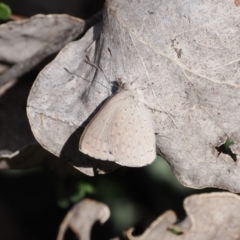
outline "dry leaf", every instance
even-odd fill
[[[168,211],[156,219],[146,231],[140,236],[133,236],[133,228],[128,230],[125,235],[126,238],[130,240],[154,240],[158,239],[165,240],[185,240],[190,239],[203,240],[234,240],[240,238],[239,224],[240,220],[239,212],[240,210],[240,197],[234,194],[225,192],[216,193],[193,195],[185,199],[184,206],[187,215],[186,219],[176,225],[177,218],[174,212]],[[74,206],[72,210],[70,210],[61,224],[57,240],[63,240],[67,228],[70,227],[77,235],[79,239],[84,240],[90,239],[91,228],[98,219],[102,224],[108,219],[110,214],[107,206],[92,200],[86,199]]]
[[[38,77],[29,97],[28,106],[28,114],[35,137],[45,148],[58,156],[65,152],[65,145],[69,147],[68,152],[75,152],[80,132],[76,138],[71,151],[69,141],[80,126],[84,126],[85,122],[96,109],[112,92],[106,88],[107,84],[106,80],[101,72],[90,66],[85,64],[85,55],[89,55],[90,60],[102,68],[106,76],[112,81],[121,78],[130,82],[134,81],[139,88],[143,88],[144,93],[149,106],[152,110],[157,136],[157,151],[168,161],[177,177],[184,185],[195,188],[216,187],[235,192],[240,192],[240,170],[239,166],[240,138],[239,133],[240,129],[240,104],[239,63],[240,47],[238,38],[239,30],[240,9],[234,5],[233,1],[219,0],[217,3],[209,0],[190,1],[183,4],[181,0],[164,2],[153,0],[148,0],[141,4],[135,1],[126,2],[118,0],[106,1],[105,8],[103,29],[100,39],[93,38],[94,29],[90,30],[83,39],[68,45],[51,64],[46,67]],[[231,148],[236,155],[236,162],[227,154],[219,154],[216,148],[227,139],[233,140],[234,144]],[[76,164],[82,160],[68,154],[67,159],[73,159]]]
[[[0,86],[4,85],[5,83],[22,75],[30,70],[48,56],[60,50],[65,45],[81,34],[83,34],[89,26],[88,25],[100,20],[99,14],[86,21],[67,15],[40,15],[40,14],[24,20],[9,22],[0,26],[0,62],[2,61],[9,64],[13,64],[13,66],[5,72],[0,74]]]
[[[185,240],[189,239],[200,240],[204,239],[207,240],[235,240],[240,238],[240,233],[239,229],[240,225],[240,197],[230,193],[215,193],[196,195],[191,196],[185,199],[184,206],[188,217],[178,226],[172,226],[176,221],[176,216],[171,210],[162,215],[155,221],[151,225],[142,235],[137,237],[132,235],[133,229],[128,230],[126,234],[128,240],[154,240],[158,239],[165,240]],[[174,234],[170,229],[177,229],[181,235]],[[190,226],[187,229],[186,226]]]
[[[58,235],[57,240],[64,240],[64,235],[68,227],[70,227],[78,237],[79,240],[90,240],[91,233],[91,229],[95,222],[98,221],[102,224],[108,219],[110,215],[110,211],[108,207],[104,204],[93,200],[87,199],[85,199],[79,203],[74,206],[68,213],[61,224]]]

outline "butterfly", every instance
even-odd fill
[[[80,151],[96,159],[111,161],[123,166],[134,167],[139,167],[147,165],[153,162],[156,157],[156,143],[154,129],[150,111],[145,105],[143,96],[141,91],[137,89],[134,84],[121,83],[121,90],[117,93],[110,97],[107,101],[86,127],[80,139],[79,146]]]

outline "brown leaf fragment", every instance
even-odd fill
[[[191,240],[189,239],[200,240],[233,240],[240,239],[240,197],[234,194],[225,192],[216,193],[193,195],[185,199],[184,206],[187,216],[185,220],[175,225],[177,230],[182,234],[180,235],[168,230],[175,228],[173,224],[176,220],[176,217],[173,212],[169,211],[165,213],[152,223],[150,227],[140,236],[136,237],[132,236],[132,229],[128,230],[127,237],[130,240]]]
[[[240,0],[234,0],[235,6],[239,7],[240,5]]]
[[[168,231],[167,230],[168,227],[175,223],[177,219],[175,213],[172,211],[168,211],[166,212],[155,220],[151,225],[141,236],[137,237],[133,236],[132,234],[134,229],[132,228],[127,231],[126,234],[127,239],[132,240],[144,240],[148,239],[149,240],[164,239],[168,239],[167,237],[173,236],[171,235],[173,234]],[[160,236],[163,236],[167,238],[160,238]]]
[[[98,221],[102,224],[108,219],[110,215],[110,211],[108,207],[104,204],[90,199],[84,199],[84,200],[76,204],[67,214],[60,226],[59,232],[57,238],[57,240],[63,240],[64,238],[64,234],[69,226],[78,237],[79,240],[90,240],[90,235],[92,227],[96,221]]]

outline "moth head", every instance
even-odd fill
[[[117,81],[119,85],[119,88],[123,90],[131,90],[136,89],[135,80],[134,81],[130,83],[120,78],[118,78]]]

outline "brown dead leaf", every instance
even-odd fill
[[[90,240],[91,232],[92,227],[96,221],[99,221],[102,225],[108,219],[110,215],[110,211],[108,207],[104,204],[93,200],[87,199],[85,199],[79,203],[74,206],[68,213],[61,224],[58,235],[57,240],[64,240],[64,234],[69,226],[78,237],[79,240]]]
[[[240,208],[240,197],[234,194],[224,192],[222,193],[215,193],[195,195],[186,198],[184,202],[184,207],[186,211],[187,217],[184,221],[175,226],[173,225],[176,221],[176,215],[171,211],[166,212],[155,221],[151,225],[141,236],[132,236],[133,228],[127,231],[126,235],[128,240],[154,240],[158,239],[165,240],[203,240],[233,240],[240,239],[240,214],[239,216]],[[169,230],[172,229],[176,229],[179,231],[180,235],[175,234]]]

